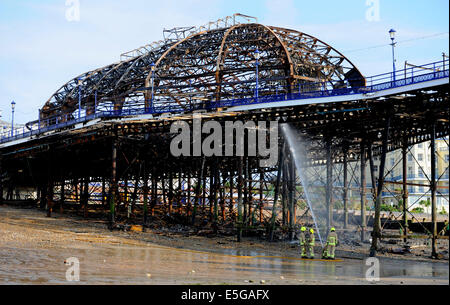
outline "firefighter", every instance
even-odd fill
[[[306,238],[307,250],[307,254],[309,259],[313,259],[314,258],[314,254],[315,238],[314,231],[312,228],[309,230],[309,234],[307,234]]]
[[[307,231],[306,227],[302,226],[299,238],[300,244],[301,254],[301,258],[307,258],[306,252],[307,250],[306,229]]]
[[[334,260],[335,258],[335,249],[338,244],[338,237],[334,227],[333,226],[330,230],[330,231],[327,238],[327,242],[324,250],[323,257],[323,258],[328,259]]]

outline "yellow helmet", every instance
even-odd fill
[[[305,232],[306,231],[306,227],[302,226],[301,229],[302,232]]]
[[[310,233],[314,233],[314,229],[311,228],[310,231]]]
[[[335,230],[335,228],[333,227],[329,230],[332,232],[336,231]]]

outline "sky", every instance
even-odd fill
[[[237,13],[258,17],[258,23],[290,28],[315,36],[342,52],[366,77],[392,71],[392,58],[388,31],[393,27],[397,32],[396,60],[398,69],[403,67],[405,61],[418,65],[442,60],[442,52],[449,53],[449,0],[412,1],[408,0],[316,0],[135,0],[0,0],[0,104],[1,120],[11,121],[11,101],[16,101],[15,122],[22,123],[37,119],[38,111],[54,92],[71,79],[82,73],[119,61],[122,53],[163,38],[162,29],[193,25],[198,26]],[[79,20],[72,20],[76,9],[79,2]]]

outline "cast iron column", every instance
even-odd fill
[[[436,244],[437,234],[437,226],[436,203],[436,149],[435,142],[436,138],[435,125],[434,121],[432,125],[431,142],[431,197],[432,219],[432,234],[433,232],[432,241],[432,257],[437,258]]]
[[[361,241],[365,241],[366,221],[366,149],[365,144],[363,141],[361,144],[361,166],[360,170],[361,186],[360,184],[361,189],[360,194],[361,198]]]

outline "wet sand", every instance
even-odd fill
[[[380,257],[380,281],[370,283],[365,278],[367,268],[361,252],[352,259],[350,254],[340,256],[346,258],[333,262],[300,260],[296,246],[288,243],[269,243],[250,240],[237,244],[232,237],[211,238],[196,236],[188,236],[152,231],[144,233],[108,231],[103,220],[86,220],[73,216],[54,214],[52,218],[46,218],[44,212],[32,209],[22,209],[0,206],[0,284],[206,284],[260,284],[262,279],[267,284],[440,284],[449,285],[448,260],[435,262],[429,261],[402,260],[385,257]],[[66,282],[67,267],[63,262],[70,257],[77,257],[80,262],[80,282]]]

